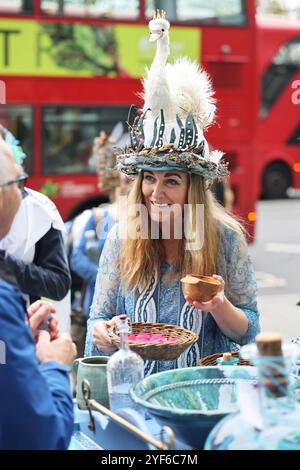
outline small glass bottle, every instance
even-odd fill
[[[217,362],[218,366],[224,366],[233,365],[237,365],[239,359],[231,355],[233,354],[229,352],[226,353],[223,353],[222,357],[218,358],[217,357]]]
[[[284,357],[281,346],[281,337],[276,343],[273,339],[273,343],[269,342],[257,341],[258,350],[260,354],[259,359],[259,367],[260,379],[263,384],[261,395],[261,411],[264,424],[258,440],[258,448],[266,450],[300,450],[300,405],[297,403],[296,398],[291,389],[288,375],[291,368],[292,362],[298,348],[290,344]]]
[[[119,409],[129,407],[140,411],[139,407],[132,401],[130,394],[130,389],[143,379],[144,375],[144,363],[141,357],[129,348],[128,343],[128,331],[129,333],[128,319],[126,315],[120,315],[119,320],[118,329],[120,337],[120,349],[111,356],[107,364],[107,375],[110,409],[115,412]]]
[[[297,352],[297,345],[285,344],[282,351],[280,335],[271,333],[262,333],[256,337],[256,344],[241,347],[241,354],[243,358],[249,360],[257,367],[259,383],[258,388],[259,397],[258,406],[255,408],[256,395],[249,389],[243,392],[244,410],[223,419],[216,425],[209,435],[205,445],[205,450],[279,450],[283,449],[300,450],[300,406],[297,402],[289,384],[289,378],[288,373],[294,356]]]
[[[86,240],[86,244],[85,247],[86,253],[90,260],[97,264],[99,263],[100,253],[100,252],[95,230],[87,230],[85,233]]]

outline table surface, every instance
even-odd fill
[[[91,431],[88,427],[89,419],[89,413],[85,410],[79,410],[74,401],[74,430],[68,450],[151,450],[155,449],[152,445],[145,443],[133,434],[99,412],[93,411],[93,416],[95,420],[95,432]],[[128,409],[120,410],[120,415],[127,420],[149,435],[160,441],[161,426],[155,419],[147,415],[146,417],[134,410]],[[187,450],[191,447],[176,439],[176,450]]]

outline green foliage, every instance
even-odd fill
[[[75,71],[86,71],[96,75],[107,75],[118,71],[118,57],[116,47],[116,43],[114,35],[114,31],[112,27],[99,27],[90,25],[72,24],[61,24],[47,23],[42,25],[43,30],[51,39],[52,43],[51,52],[51,56],[56,65]]]
[[[285,10],[283,8],[277,0],[271,0],[269,5],[268,8],[269,12],[275,14],[280,14],[284,13]]]
[[[40,191],[41,193],[49,197],[53,197],[57,195],[58,194],[60,189],[58,184],[50,180],[48,180],[41,186]]]
[[[286,14],[288,11],[288,7],[286,2],[284,3],[280,0],[256,0],[258,11],[263,14],[282,15]]]

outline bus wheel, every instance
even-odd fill
[[[289,168],[285,165],[281,163],[277,162],[270,165],[266,168],[263,175],[262,184],[262,197],[266,199],[279,199],[287,197],[287,190],[291,185],[291,174]]]

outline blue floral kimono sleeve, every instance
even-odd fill
[[[92,332],[94,324],[98,321],[107,321],[117,314],[117,302],[120,283],[119,268],[119,264],[120,242],[118,234],[118,224],[116,224],[110,232],[104,246],[99,262],[99,268],[95,286],[95,290],[89,318],[85,350],[85,356],[98,355],[102,353],[94,346],[92,339]]]
[[[253,342],[260,330],[259,317],[259,313],[257,305],[257,286],[253,266],[248,253],[248,247],[246,241],[240,236],[230,230],[225,229],[221,240],[221,250],[222,254],[218,268],[225,281],[225,294],[232,304],[244,312],[248,319],[248,330],[240,342],[241,345]]]

